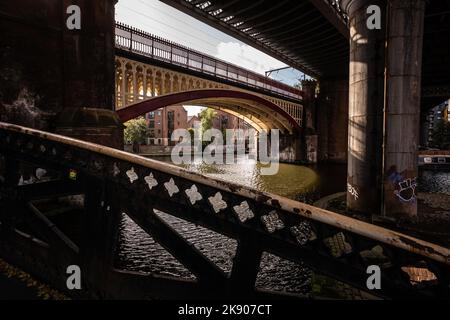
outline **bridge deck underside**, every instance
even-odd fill
[[[181,0],[160,0],[170,5],[275,57],[311,75],[324,78],[331,77],[347,77],[349,59],[348,30],[345,22],[336,11],[326,7],[333,1],[316,0],[288,0],[275,2],[268,0],[250,2],[213,0],[206,1],[202,0],[191,1]],[[449,34],[450,16],[450,1],[427,1],[426,6],[424,32],[422,70],[422,85],[424,92],[424,107],[430,107],[450,96],[450,81],[448,76],[450,72],[450,38]]]
[[[211,0],[206,1],[164,0],[161,1],[173,6],[188,14],[229,34],[246,43],[259,49],[312,76],[321,77],[333,77],[345,75],[348,70],[347,66],[349,57],[348,32],[345,22],[336,12],[333,7],[323,1],[298,0],[292,1],[275,1],[267,0],[246,2],[236,1]]]

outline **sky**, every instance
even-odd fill
[[[266,71],[281,68],[286,66],[285,64],[252,47],[245,44],[238,40],[199,21],[180,11],[157,0],[119,0],[116,6],[116,20],[153,34],[167,39],[215,57],[264,75]],[[271,73],[271,77],[284,83],[292,85],[296,83],[301,76],[299,71],[291,69]],[[200,107],[187,107],[188,115],[192,115],[196,114],[200,111]]]

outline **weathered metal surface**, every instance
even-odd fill
[[[366,291],[367,265],[362,253],[377,247],[381,249],[389,263],[383,262],[382,289],[373,293],[382,297],[443,296],[448,295],[449,281],[450,250],[406,235],[278,196],[220,180],[210,178],[170,165],[102,146],[11,124],[0,123],[0,154],[7,158],[5,180],[0,183],[1,211],[0,251],[40,274],[52,269],[45,277],[51,283],[64,289],[65,266],[79,262],[85,272],[86,294],[94,292],[96,297],[153,296],[158,294],[158,288],[167,284],[160,296],[169,297],[171,288],[181,285],[180,281],[167,277],[152,277],[115,270],[112,265],[118,222],[123,211],[144,230],[150,234],[198,278],[182,291],[174,291],[172,297],[227,297],[239,295],[262,296],[253,286],[260,262],[261,252],[265,251],[308,266],[313,269]],[[23,170],[17,165],[23,161],[60,173],[59,180],[77,183],[85,197],[83,222],[84,238],[75,244],[81,248],[78,255],[66,256],[54,237],[47,247],[34,242],[31,248],[27,243],[33,238],[20,236],[15,230],[18,218],[26,222],[30,214],[25,205],[34,198],[31,191],[23,192],[17,184]],[[154,213],[155,209],[197,224],[238,240],[238,250],[231,275],[227,276]],[[414,287],[401,267],[412,267],[424,264],[438,279],[431,285]],[[53,261],[44,258],[48,249],[55,253]],[[39,261],[30,261],[30,255]],[[46,236],[45,227],[41,232]],[[43,254],[35,255],[34,250]],[[66,187],[69,192],[74,187]],[[10,212],[21,212],[14,215]]]

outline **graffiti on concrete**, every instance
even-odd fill
[[[417,178],[414,178],[410,179],[406,179],[400,182],[399,183],[400,190],[395,190],[394,193],[401,201],[408,202],[415,201],[416,197],[415,191],[417,184]]]
[[[358,200],[359,196],[359,193],[358,192],[351,184],[347,183],[347,191],[353,196],[355,200]]]
[[[393,185],[395,189],[394,192],[395,196],[399,198],[403,202],[412,202],[416,200],[416,196],[417,178],[415,177],[411,178],[407,178],[402,174],[398,172],[394,166],[387,173],[388,179]]]

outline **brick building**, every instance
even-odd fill
[[[176,105],[174,106],[168,106],[149,113],[146,116],[147,122],[149,129],[149,137],[147,142],[148,144],[163,145],[172,145],[175,144],[169,140],[174,130],[179,129],[185,129],[188,127],[187,120],[187,112],[182,105]]]

